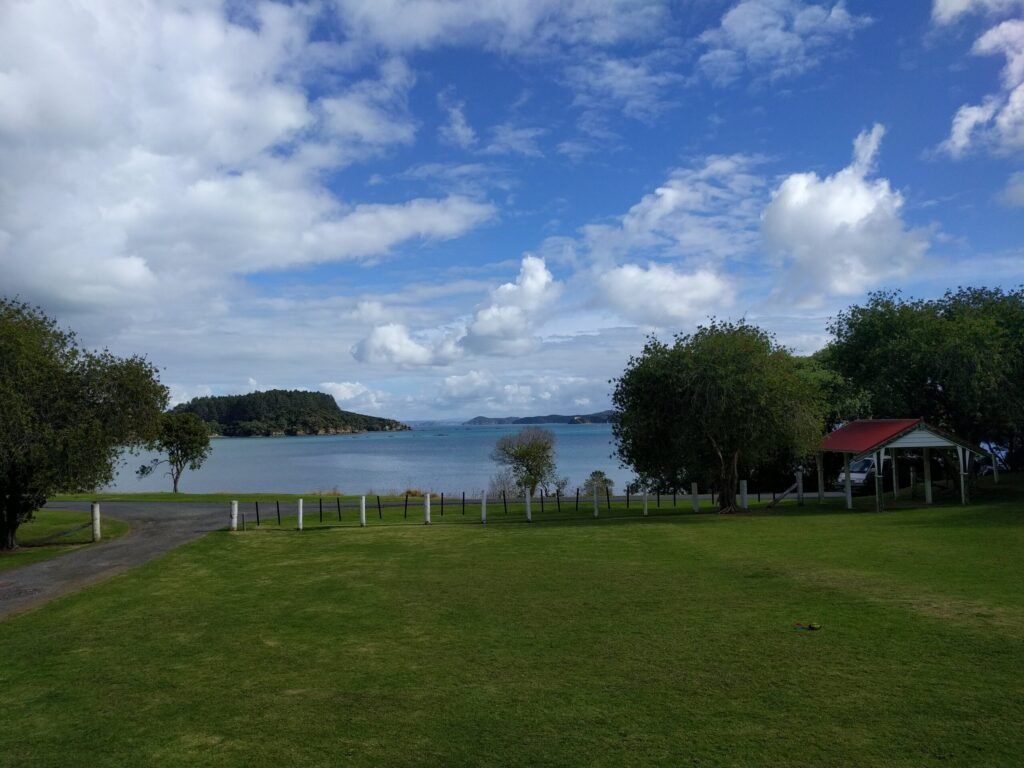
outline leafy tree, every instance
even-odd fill
[[[155,437],[167,397],[167,390],[159,383],[155,368],[142,357],[118,358],[106,351],[90,352],[80,348],[73,333],[62,329],[39,309],[0,297],[0,549],[15,549],[17,529],[55,492],[83,492],[111,482],[122,448],[141,446]]]
[[[850,383],[870,393],[870,414],[877,418],[920,417],[974,442],[995,441],[1012,446],[1018,443],[1024,423],[1024,289],[1008,292],[997,289],[961,288],[936,300],[904,300],[898,293],[882,292],[872,294],[865,306],[854,306],[839,314],[829,327],[834,339],[823,355],[829,366]]]
[[[162,463],[168,463],[174,493],[178,492],[179,480],[185,469],[199,470],[211,451],[209,430],[205,422],[193,412],[171,412],[162,415],[159,436],[147,447],[165,454],[167,459],[155,459],[139,468],[137,474],[141,477],[148,476]]]
[[[554,454],[555,435],[548,430],[535,427],[528,427],[515,434],[505,436],[499,439],[491,455],[492,460],[510,470],[517,486],[525,490],[531,496],[535,495],[538,486],[546,488],[557,481]]]
[[[583,494],[588,497],[593,496],[595,489],[600,497],[604,497],[606,493],[611,494],[613,491],[614,483],[602,470],[594,470],[587,478],[584,482],[582,489]]]
[[[718,484],[721,511],[735,511],[740,472],[778,455],[804,456],[821,437],[824,408],[819,382],[802,370],[794,357],[763,330],[747,324],[713,321],[690,335],[678,335],[671,346],[650,337],[640,356],[631,358],[622,377],[616,381],[612,399],[618,413],[612,427],[621,461],[635,470],[642,485],[663,490],[684,490],[691,481]]]

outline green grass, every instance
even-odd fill
[[[270,530],[214,534],[108,583],[0,624],[0,679],[6,723],[0,730],[0,765],[295,766],[513,765],[834,766],[1018,765],[1024,748],[1024,515],[1021,493],[1005,488],[979,491],[975,507],[908,508],[877,514],[808,506],[740,516],[693,515],[481,525],[376,525],[295,532]],[[796,631],[795,623],[820,622],[819,632]]]
[[[86,525],[91,521],[90,513],[86,512],[46,508],[36,512],[33,520],[19,526],[17,533],[19,548],[12,552],[0,552],[0,572],[50,558],[92,542],[91,526]],[[122,521],[103,515],[101,521],[103,539],[120,537],[129,530],[129,525]],[[68,531],[63,535],[57,536],[63,531]]]

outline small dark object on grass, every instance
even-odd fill
[[[808,624],[796,623],[794,625],[794,629],[797,631],[816,631],[821,629],[821,625],[817,623],[813,622]]]

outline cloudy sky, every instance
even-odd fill
[[[1024,0],[639,0],[323,0],[257,3],[210,0],[1,0],[0,5],[0,293],[37,303],[93,346],[150,357],[177,399],[282,387],[330,391],[343,408],[409,419],[595,411],[609,406],[609,383],[652,332],[666,339],[713,316],[755,321],[800,353],[823,345],[829,316],[881,287],[929,298],[958,285],[1014,286],[1024,281]]]

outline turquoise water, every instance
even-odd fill
[[[498,469],[489,456],[499,437],[519,431],[521,426],[452,426],[425,427],[408,432],[379,433],[339,436],[215,439],[211,456],[199,471],[185,471],[179,489],[186,492],[224,492],[312,493],[336,488],[347,494],[380,493],[415,488],[438,493],[478,493]],[[601,469],[616,482],[616,489],[623,489],[633,475],[630,470],[619,468],[618,460],[610,457],[614,452],[610,424],[543,425],[556,435],[555,449],[559,476],[569,476],[571,490],[580,485],[592,471]],[[129,458],[110,489],[118,491],[170,491],[170,479],[159,469],[150,477],[138,480],[133,472],[147,456]]]

